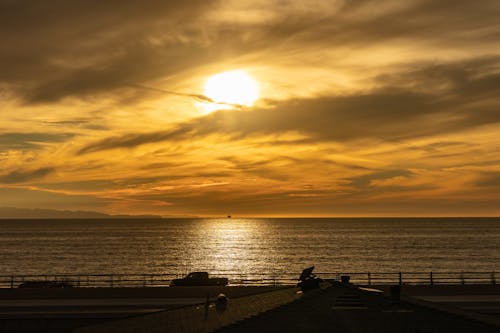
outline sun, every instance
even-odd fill
[[[204,95],[217,103],[222,103],[215,106],[219,109],[224,109],[231,108],[232,103],[233,105],[252,106],[259,97],[259,90],[257,82],[243,70],[234,70],[220,73],[212,76],[206,81],[204,89]]]

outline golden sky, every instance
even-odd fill
[[[409,216],[500,216],[500,2],[496,0],[322,1],[251,0],[204,1],[0,0],[0,206],[97,211],[112,214],[156,214],[166,216]],[[205,91],[205,83],[216,74],[231,71],[246,73],[257,83],[259,98],[246,106],[211,102]]]

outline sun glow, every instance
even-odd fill
[[[244,71],[240,70],[235,70],[233,71],[223,72],[210,77],[206,82],[203,94],[215,102],[211,105],[207,105],[206,111],[212,111],[215,109],[230,109],[237,105],[246,106],[252,106],[259,97],[259,89],[255,80]]]

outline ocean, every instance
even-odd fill
[[[292,273],[297,274],[310,265],[316,265],[316,272],[345,272],[454,271],[498,271],[500,260],[500,218],[379,218],[277,219],[259,218],[251,219],[169,219],[43,220],[0,220],[0,275],[57,274],[182,274],[192,271],[208,271],[214,274],[238,274],[249,277],[264,275],[278,277]]]

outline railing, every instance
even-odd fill
[[[350,277],[350,282],[365,285],[380,285],[397,284],[401,285],[405,284],[412,285],[440,285],[451,284],[455,285],[460,284],[496,284],[497,272],[491,272],[479,271],[471,272],[431,272],[367,272],[363,273],[359,272],[343,273],[335,274],[334,278],[340,280],[341,275],[346,275]],[[324,273],[321,277],[325,275],[332,277],[332,273]]]
[[[176,274],[57,274],[53,275],[0,275],[0,288],[16,288],[25,283],[35,281],[59,286],[70,285],[74,287],[96,288],[101,287],[164,287],[169,285],[172,279],[181,277]],[[411,285],[476,284],[496,284],[497,272],[479,272],[474,272],[347,272],[343,273],[333,272],[316,273],[316,275],[324,279],[341,280],[341,276],[349,276],[352,283],[363,285],[372,285],[407,284]],[[253,275],[247,274],[233,274],[216,274],[229,278],[229,284],[236,286],[267,285],[296,285],[298,274]]]

